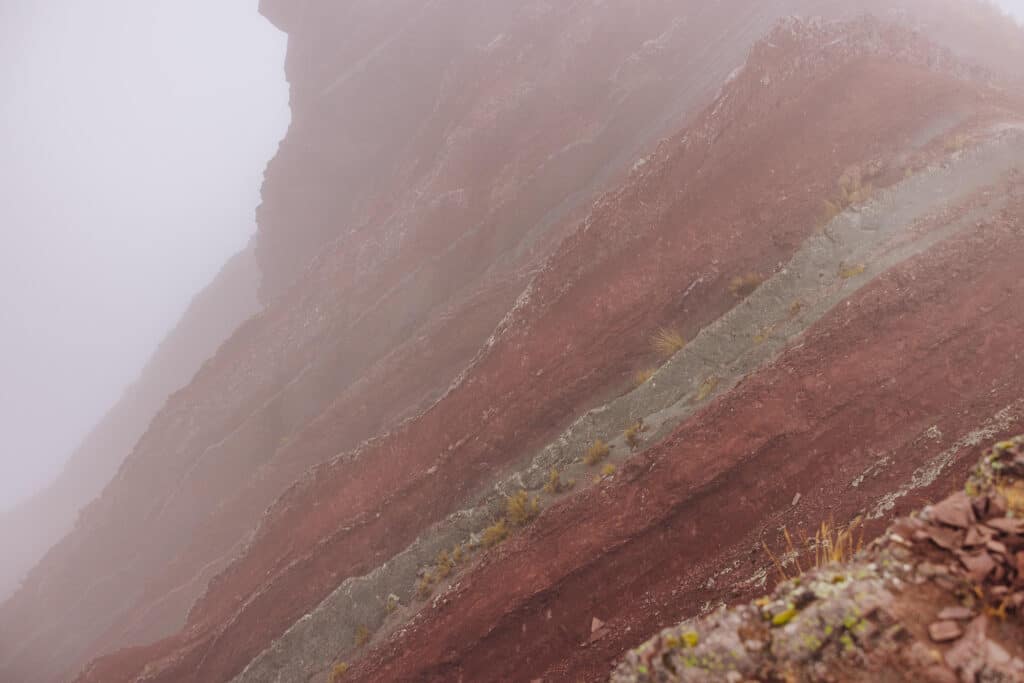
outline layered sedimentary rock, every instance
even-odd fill
[[[797,492],[804,503],[790,514],[811,516],[866,470],[882,473],[843,499],[851,510],[875,501],[882,517],[953,473],[959,443],[973,432],[1010,430],[1020,418],[1008,388],[994,385],[993,369],[1013,352],[993,330],[1018,324],[1017,295],[1004,263],[1018,254],[1013,173],[1021,157],[1020,104],[998,72],[1019,47],[991,45],[993,18],[968,3],[906,4],[852,24],[789,21],[762,41],[782,15],[795,11],[837,17],[864,10],[836,2],[368,2],[263,3],[263,11],[288,34],[293,123],[267,174],[256,247],[266,308],[237,331],[155,418],[110,486],[0,612],[0,675],[26,681],[70,678],[94,681],[324,680],[336,662],[352,660],[354,680],[496,680],[602,676],[632,640],[721,596],[708,581],[735,564]],[[471,547],[518,488],[529,488],[548,508],[533,525],[461,569],[457,587],[426,603],[415,598],[417,574],[454,542]],[[576,648],[595,601],[606,602],[610,636],[584,651]],[[596,437],[609,442],[618,471],[601,475],[576,460]],[[695,341],[669,361],[652,354],[650,340],[663,326]],[[913,445],[923,433],[952,453],[933,478],[916,474],[929,463]],[[971,338],[949,331],[952,324],[986,330],[992,361],[970,358]],[[577,487],[541,494],[551,466],[574,474]],[[710,491],[747,499],[738,518],[719,515]],[[682,566],[701,561],[692,585],[669,591]],[[952,377],[961,389],[954,400],[936,402],[936,387]],[[805,469],[824,490],[790,490]],[[654,379],[634,388],[634,372],[658,366]],[[935,302],[954,302],[961,317],[945,317]],[[597,593],[599,581],[612,582],[615,599]]]
[[[843,562],[828,562],[827,555],[840,558],[857,549],[856,530],[817,533],[817,559],[807,557],[815,548],[798,548],[779,571],[792,578],[759,600],[666,630],[631,652],[611,676],[612,683],[666,683],[783,680],[806,681],[1009,681],[1024,680],[1024,622],[1019,615],[1024,602],[1021,561],[1024,555],[1024,457],[1020,454],[1024,439],[1018,436],[987,451],[962,490],[923,510],[920,515],[897,520],[877,542]],[[808,572],[800,575],[799,552]]]

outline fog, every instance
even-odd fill
[[[250,237],[262,170],[288,125],[287,92],[283,77],[285,38],[256,13],[256,0],[106,0],[100,4],[71,0],[0,0],[0,285],[0,510],[9,506],[51,480],[79,440],[130,383],[191,298]],[[1002,0],[1002,6],[1024,20],[1024,0]]]
[[[1009,13],[1016,17],[1019,21],[1024,22],[1024,0],[998,0],[997,4],[1001,6]]]
[[[51,480],[81,438],[127,387],[193,296],[251,236],[263,169],[286,129],[289,115],[283,70],[285,37],[257,13],[257,0],[109,0],[91,4],[78,0],[0,0],[0,378],[0,509],[8,507]]]

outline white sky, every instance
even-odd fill
[[[1020,20],[1024,22],[1024,0],[997,0],[997,3]]]
[[[289,117],[283,70],[285,37],[257,13],[257,0],[0,0],[0,510],[53,477],[80,439],[129,384],[192,297],[251,236],[263,169],[284,133]]]

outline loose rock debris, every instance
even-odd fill
[[[886,533],[851,562],[826,566],[779,585],[770,596],[665,630],[630,653],[611,676],[612,683],[641,683],[781,681],[831,682],[893,680],[965,683],[1024,681],[1024,510],[1015,509],[1004,492],[1024,481],[1024,436],[998,443],[986,453],[962,490],[912,516],[897,520]]]

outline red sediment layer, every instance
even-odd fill
[[[720,599],[746,601],[762,588],[742,582],[769,563],[759,541],[775,542],[778,528],[829,519],[850,520],[910,480],[915,469],[1021,398],[1024,368],[1019,361],[1019,341],[1024,333],[1024,287],[1017,269],[1024,246],[1024,203],[1018,200],[1011,210],[892,269],[822,319],[794,347],[625,466],[614,481],[589,490],[545,511],[539,520],[475,566],[435,608],[427,607],[397,641],[385,644],[354,667],[350,680],[407,681],[605,680],[615,658],[644,637]],[[958,459],[938,479],[898,501],[897,512],[907,512],[960,482],[975,456]],[[1024,406],[1018,406],[991,439],[1021,432]],[[889,464],[880,475],[851,483],[886,455]],[[607,622],[603,638],[590,643],[592,617]]]
[[[880,39],[881,54],[860,55],[856,42],[828,51],[829,31],[800,36],[781,31],[754,53],[754,60],[689,131],[665,143],[624,189],[603,198],[580,230],[561,245],[459,384],[424,414],[345,457],[318,467],[274,504],[244,555],[211,583],[180,635],[151,647],[98,661],[84,680],[130,680],[147,661],[153,681],[225,681],[346,578],[366,572],[409,544],[423,529],[446,516],[502,470],[514,465],[584,409],[647,353],[650,335],[658,326],[677,322],[687,335],[723,314],[734,302],[725,285],[732,276],[750,271],[772,272],[819,223],[822,204],[846,166],[868,160],[887,160],[937,114],[966,108],[981,114],[992,109],[978,104],[978,89],[919,65],[929,62],[933,53],[921,38],[868,23],[861,27]]]

